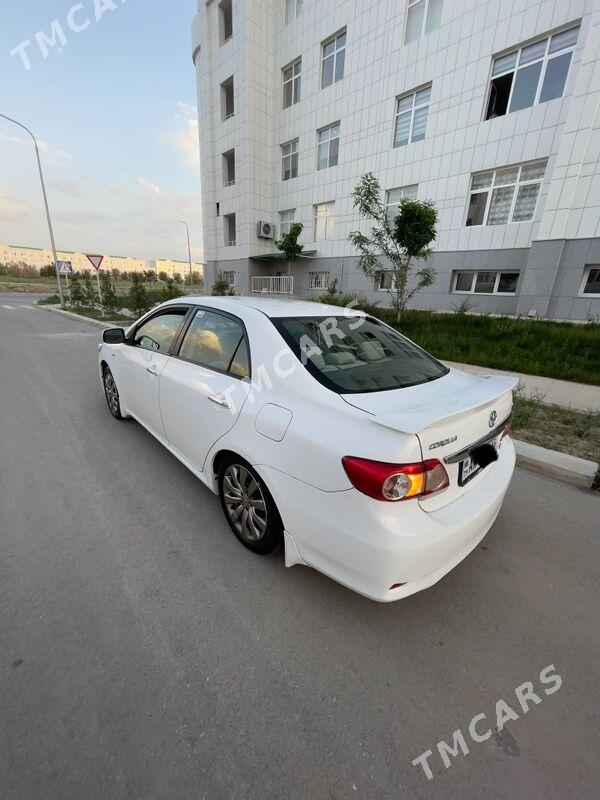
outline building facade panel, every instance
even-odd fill
[[[301,241],[316,257],[292,265],[295,293],[311,295],[322,291],[312,272],[330,273],[342,288],[385,301],[387,296],[355,269],[357,261],[347,237],[351,230],[366,226],[353,209],[351,193],[362,174],[374,172],[384,190],[416,185],[417,199],[434,201],[440,213],[433,263],[439,274],[435,285],[413,299],[416,306],[451,309],[457,304],[452,275],[461,269],[501,271],[517,252],[519,276],[514,297],[474,293],[468,298],[477,311],[558,316],[568,308],[568,318],[580,319],[600,311],[597,298],[581,298],[580,285],[587,263],[575,243],[600,237],[600,0],[442,1],[440,18],[414,40],[406,43],[408,2],[332,0],[326,4],[305,0],[300,14],[286,23],[285,0],[232,0],[232,38],[220,42],[218,0],[200,0],[192,35],[198,90],[207,286],[226,265],[239,273],[235,291],[252,291],[251,276],[288,274],[283,262],[255,260],[276,251],[272,240],[257,237],[258,221],[279,225],[281,212],[305,226]],[[467,225],[474,174],[543,161],[546,165],[539,188],[491,191],[486,213],[495,224]],[[228,119],[221,118],[221,84],[233,76],[235,113]],[[236,185],[224,186],[221,176],[222,154],[232,148],[236,155]],[[297,141],[297,172],[283,180],[282,145]],[[339,127],[338,139],[325,160],[318,143]],[[236,241],[225,241],[223,216],[235,214]],[[327,203],[332,213],[324,235],[320,209]]]

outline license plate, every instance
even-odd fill
[[[482,468],[470,457],[468,457],[459,463],[459,485],[463,486],[478,474]],[[501,438],[497,437],[489,443],[497,450],[499,450]]]

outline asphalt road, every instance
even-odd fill
[[[499,519],[480,547],[436,587],[396,604],[379,606],[304,567],[284,568],[282,557],[257,558],[239,545],[224,522],[217,499],[135,422],[115,422],[107,411],[96,374],[98,329],[31,308],[31,296],[0,295],[0,704],[0,796],[2,800],[128,798],[287,799],[488,798],[597,798],[600,779],[598,752],[600,675],[600,497],[518,470]],[[469,721],[484,712],[495,728],[495,703],[503,698],[519,717],[479,744],[468,738]],[[462,730],[470,750],[444,767],[435,744]],[[523,715],[513,690],[528,680],[543,700]],[[546,697],[538,674],[551,663],[562,678],[561,689]],[[431,748],[432,781],[410,762]]]

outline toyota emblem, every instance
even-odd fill
[[[495,410],[491,412],[489,419],[489,427],[492,428],[495,426],[497,418],[497,413]]]

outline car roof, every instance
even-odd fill
[[[293,317],[348,316],[363,316],[364,312],[344,307],[291,298],[287,299],[264,297],[240,296],[183,296],[172,302],[189,302],[199,305],[209,306],[233,313],[241,305],[255,309],[270,318]]]

